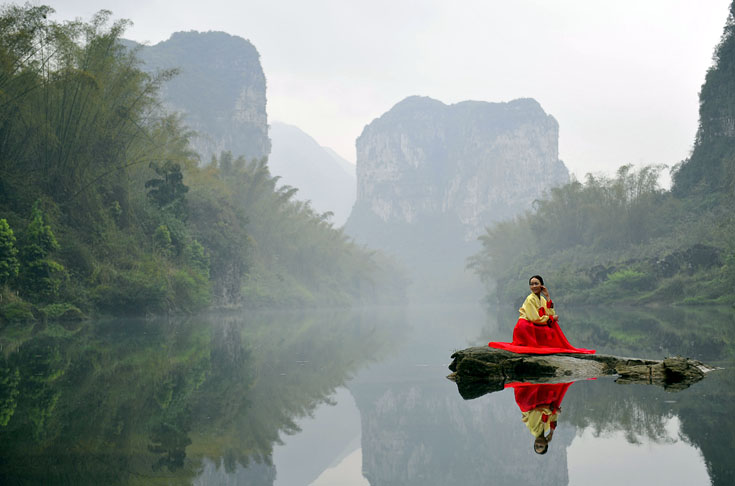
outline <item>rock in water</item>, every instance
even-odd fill
[[[453,354],[449,369],[454,372],[448,377],[457,383],[460,394],[466,399],[475,398],[487,393],[504,389],[505,384],[512,382],[547,383],[568,382],[583,379],[617,375],[616,382],[622,384],[634,383],[659,385],[670,391],[677,391],[688,387],[704,378],[705,374],[715,369],[696,360],[680,357],[667,358],[663,360],[653,360],[597,354],[562,354],[542,355],[520,354],[483,346],[464,349]]]

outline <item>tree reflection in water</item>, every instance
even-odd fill
[[[42,328],[6,327],[0,331],[0,449],[0,484],[148,484],[155,482],[193,483],[202,474],[215,476],[256,464],[247,472],[248,484],[272,484],[275,474],[271,461],[272,448],[281,433],[298,433],[293,420],[312,413],[363,364],[375,358],[387,339],[385,330],[397,327],[388,318],[383,327],[362,314],[345,311],[327,311],[304,314],[284,312],[190,318],[179,321],[112,321],[81,324],[68,329],[55,323]]]

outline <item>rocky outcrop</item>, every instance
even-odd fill
[[[417,242],[397,242],[400,232],[385,229],[395,226],[407,226],[413,229],[407,232],[424,239],[420,228],[430,226],[433,233],[451,233],[456,240],[443,246],[465,246],[464,254],[474,249],[472,244],[488,224],[516,216],[529,209],[545,190],[569,181],[568,171],[558,157],[558,124],[534,99],[520,99],[505,103],[467,101],[449,106],[431,98],[409,97],[367,126],[357,140],[357,191],[356,202],[347,225],[347,231],[366,243],[391,250],[404,247],[413,252]]]
[[[618,375],[616,382],[659,385],[671,391],[684,389],[704,378],[705,374],[713,369],[696,360],[679,357],[667,358],[663,360],[653,360],[597,354],[560,354],[544,355],[520,354],[483,346],[470,348],[455,352],[452,356],[453,361],[448,367],[453,372],[449,377],[458,384],[458,389],[464,398],[474,398],[493,391],[502,390],[507,383],[518,381],[533,383],[550,383],[567,382],[610,375]]]
[[[163,85],[161,93],[166,110],[182,113],[184,122],[197,133],[191,140],[193,148],[205,162],[222,151],[230,151],[236,157],[242,155],[249,159],[265,157],[270,153],[266,108],[266,81],[257,50],[248,40],[222,32],[175,32],[169,39],[152,46],[139,46],[138,57],[143,61],[142,68],[150,73],[170,69],[177,69],[179,74]]]

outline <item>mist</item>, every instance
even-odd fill
[[[730,485],[735,477],[729,456],[734,436],[719,425],[733,400],[735,237],[735,88],[735,3],[620,2],[605,6],[581,2],[468,2],[456,7],[442,2],[246,2],[129,2],[104,11],[104,2],[64,1],[51,6],[3,4],[0,10],[0,405],[0,484],[253,484],[273,486],[503,484],[599,482],[618,485],[608,460],[612,453],[631,484],[684,480],[689,484]],[[582,360],[586,363],[641,362],[637,387],[623,374],[587,375],[547,365],[539,378],[524,367],[528,359]],[[652,370],[674,355],[698,368],[697,380],[682,382],[672,373],[657,381]],[[548,343],[521,343],[522,327],[560,333],[568,347],[550,353]],[[496,380],[482,357],[497,352],[513,369]],[[471,356],[472,380],[456,364],[457,356]]]

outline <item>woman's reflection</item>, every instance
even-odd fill
[[[548,450],[548,443],[552,440],[554,431],[556,427],[558,416],[561,411],[561,404],[565,394],[571,383],[547,384],[511,383],[504,386],[513,388],[516,402],[522,413],[522,420],[535,438],[533,446],[534,450],[537,454],[545,454]]]

